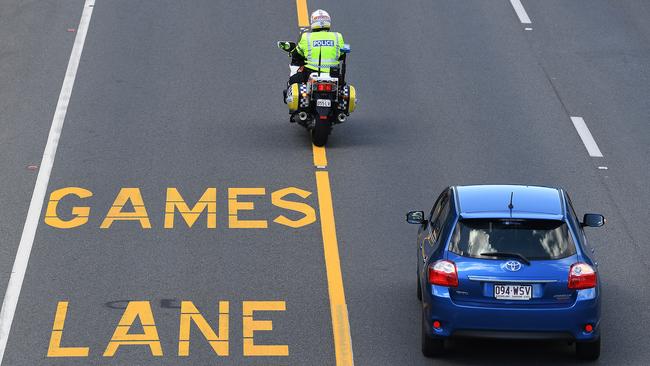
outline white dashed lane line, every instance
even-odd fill
[[[588,152],[591,157],[604,157],[585,122],[582,117],[570,117],[572,122],[580,137]],[[510,0],[510,2],[522,24],[530,24],[532,23],[527,13],[520,0]],[[608,168],[604,166],[599,166],[598,169],[603,170],[607,170]],[[530,31],[532,27],[526,27],[525,30]]]
[[[532,23],[522,4],[520,0],[510,0],[510,2],[514,9],[519,19],[522,24],[530,24]]]
[[[588,152],[591,157],[604,157],[600,150],[590,131],[582,117],[571,117],[571,120],[580,137]]]

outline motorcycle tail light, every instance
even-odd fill
[[[325,91],[330,92],[334,89],[333,88],[332,84],[326,83],[321,83],[316,86],[317,91]]]

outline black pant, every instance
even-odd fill
[[[288,86],[295,83],[305,83],[309,80],[309,76],[313,73],[318,72],[305,67],[304,66],[303,71],[298,72],[289,78]],[[339,80],[340,86],[346,85],[345,84],[345,82],[340,80],[342,79],[339,76]]]
[[[310,74],[314,72],[314,71],[306,67],[304,67],[302,71],[298,71],[297,73],[290,77],[289,81],[289,85],[296,83],[305,83],[308,81]]]

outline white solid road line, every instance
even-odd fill
[[[595,157],[603,157],[603,156],[593,137],[584,120],[582,117],[571,117],[572,122],[588,152],[590,156]]]
[[[96,0],[86,0],[84,6],[74,43],[49,133],[27,215],[11,274],[0,312],[0,365],[2,363],[21,290],[43,205],[59,141],[75,79],[87,32]]]
[[[531,21],[526,12],[520,0],[510,0],[510,2],[514,9],[521,23],[526,24],[531,24]]]

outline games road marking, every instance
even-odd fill
[[[43,155],[20,241],[0,313],[0,365],[2,363],[23,282],[46,193],[52,168],[77,72],[94,6],[96,0],[86,0],[84,6],[62,86]]]
[[[109,229],[115,225],[136,225],[144,229],[150,229],[154,226],[161,226],[168,230],[178,226],[190,228],[194,227],[217,228],[217,187],[207,187],[198,200],[185,199],[177,187],[168,187],[164,207],[164,222],[152,223],[146,206],[151,203],[145,201],[139,187],[124,187],[119,190],[110,208],[103,210],[97,218],[103,218],[99,229]],[[312,192],[295,187],[288,187],[275,190],[270,193],[270,201],[265,187],[231,187],[226,189],[228,198],[227,215],[227,229],[267,229],[271,223],[265,217],[250,218],[255,210],[255,202],[265,197],[271,206],[283,211],[275,214],[272,223],[295,229],[313,224],[316,220],[316,213],[312,205],[304,200],[311,196]],[[45,211],[44,224],[59,229],[74,229],[88,224],[91,213],[98,211],[84,200],[94,196],[91,190],[81,187],[63,187],[52,191]],[[196,224],[203,215],[205,224]],[[176,220],[179,215],[183,220]],[[75,198],[77,203],[71,204]]]

